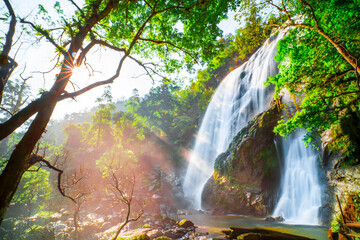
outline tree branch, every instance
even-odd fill
[[[36,113],[37,113],[42,105],[43,101],[47,98],[43,93],[43,96],[37,99],[30,103],[24,108],[18,112],[5,122],[0,124],[0,141],[7,137],[8,136],[25,122]]]
[[[81,8],[72,0],[68,0],[77,8],[78,12],[79,10],[83,17],[85,16],[85,15]]]
[[[63,172],[64,171],[52,165],[46,160],[41,156],[41,158],[37,160],[37,162],[42,163],[43,163],[49,168],[57,172],[58,172],[58,174],[57,187],[62,196],[63,196],[69,199],[75,203],[76,203],[75,199],[74,199],[66,194],[62,188],[61,185],[61,179]],[[35,155],[34,153],[33,157]],[[38,155],[37,153],[36,155]]]
[[[300,2],[301,2],[310,9],[310,13],[311,13],[313,19],[314,19],[316,27],[318,27],[318,21],[315,14],[313,7],[308,3],[304,0],[300,0]]]
[[[59,101],[63,100],[67,98],[74,98],[90,90],[99,86],[110,84],[118,77],[119,77],[121,68],[126,57],[126,55],[122,57],[120,61],[117,69],[115,74],[111,77],[105,80],[96,82],[92,84],[91,84],[84,88],[75,92],[69,93],[65,93],[61,95],[58,99]]]
[[[82,63],[86,56],[86,55],[91,49],[95,44],[95,43],[96,42],[92,41],[83,49],[82,50],[82,51],[76,61],[76,62],[75,66],[80,67]]]
[[[126,53],[126,50],[123,48],[119,48],[108,43],[102,40],[93,39],[82,51],[79,56],[76,62],[76,66],[80,66],[82,63],[87,54],[93,46],[97,44],[100,45],[107,47],[113,50],[121,52]]]
[[[139,38],[139,40],[143,41],[147,41],[150,42],[160,45],[166,44],[164,45],[169,45],[179,50],[180,50],[191,57],[195,62],[196,63],[198,63],[195,56],[194,56],[187,51],[183,48],[175,45],[175,44],[172,43],[167,41],[157,40],[143,38]]]
[[[3,107],[0,107],[0,109],[1,109],[6,112],[12,116],[14,115],[10,112],[10,111]]]
[[[29,24],[32,28],[43,36],[53,45],[54,45],[57,50],[64,55],[66,54],[66,51],[55,42],[55,41],[46,30],[43,29],[39,26],[37,26],[31,22],[27,21],[24,19],[20,19],[20,22],[25,24]]]
[[[6,35],[6,40],[2,51],[1,56],[7,57],[8,56],[12,46],[12,40],[15,33],[16,20],[15,13],[9,1],[10,0],[4,0],[6,6],[10,14],[11,18],[9,26],[9,29]],[[2,65],[1,63],[0,65]]]

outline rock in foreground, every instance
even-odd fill
[[[222,231],[228,236],[225,238],[230,239],[245,239],[249,240],[251,239],[272,240],[309,240],[312,238],[309,238],[301,236],[289,234],[271,230],[266,229],[252,228],[245,228],[231,227],[230,230]]]

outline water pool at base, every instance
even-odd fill
[[[200,232],[209,232],[210,234],[214,234],[219,233],[223,230],[227,230],[231,227],[250,228],[259,228],[268,229],[281,232],[286,233],[308,237],[314,239],[321,240],[325,240],[329,238],[327,237],[328,227],[309,225],[295,225],[284,223],[271,222],[265,221],[260,218],[238,215],[219,215],[197,214],[190,215],[179,215],[180,219],[187,219],[193,221],[195,225],[199,227],[198,230]]]

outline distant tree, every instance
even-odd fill
[[[5,88],[3,92],[3,102],[0,108],[0,121],[5,120],[10,117],[16,114],[23,106],[28,100],[30,96],[30,87],[27,82],[28,78],[23,78],[21,79],[14,79],[16,80],[9,79],[6,83]],[[0,142],[0,158],[3,157],[4,159],[9,157],[10,152],[9,150],[18,142],[13,139],[17,139],[23,136],[24,131],[19,131],[7,137]]]
[[[115,235],[111,239],[116,240],[121,231],[128,224],[137,220],[142,216],[144,207],[144,202],[134,198],[136,190],[136,179],[139,179],[139,173],[136,173],[137,163],[137,159],[134,153],[123,148],[121,144],[116,144],[97,161],[97,164],[101,170],[104,178],[107,185],[106,189],[110,190],[113,197],[119,208],[122,218],[122,222],[117,229]]]
[[[0,124],[0,141],[13,132],[32,116],[36,114],[25,134],[16,146],[0,176],[0,223],[24,173],[33,163],[30,159],[35,158],[32,152],[36,144],[41,137],[50,119],[57,102],[69,98],[73,98],[101,85],[111,84],[119,76],[125,59],[133,60],[143,67],[144,71],[154,77],[161,72],[176,72],[183,66],[190,68],[195,59],[202,61],[206,60],[215,53],[217,43],[216,38],[222,33],[216,25],[225,18],[229,7],[235,7],[236,0],[231,1],[223,0],[216,1],[204,0],[191,0],[187,1],[171,0],[128,1],[110,0],[86,0],[83,7],[79,7],[74,1],[69,1],[76,9],[73,16],[69,18],[65,17],[58,1],[53,7],[59,16],[59,21],[53,22],[45,9],[40,5],[40,15],[44,16],[43,20],[50,20],[48,26],[38,25],[20,17],[20,23],[30,26],[32,32],[51,43],[59,55],[58,72],[54,83],[49,91],[44,91],[41,96],[23,108],[16,114]],[[121,56],[113,76],[105,80],[96,82],[82,89],[71,92],[65,90],[70,81],[73,68],[83,64],[87,55],[95,46],[101,46],[117,52]],[[11,44],[10,38],[14,35],[16,21],[14,12],[8,0],[4,1],[11,15],[10,29],[6,35],[6,41],[1,56],[3,60],[1,67],[2,72],[9,63],[8,55]],[[183,23],[183,33],[174,26],[178,23]],[[2,76],[8,77],[12,71],[6,71]],[[150,59],[150,64],[139,59]],[[6,78],[1,77],[2,84],[6,83]],[[164,65],[158,65],[160,60]],[[0,90],[2,95],[3,85]]]
[[[74,239],[82,239],[79,235],[79,223],[81,219],[80,214],[81,210],[93,192],[94,188],[89,180],[89,173],[87,169],[81,166],[76,169],[70,168],[66,170],[61,183],[63,191],[70,196],[75,201],[72,201],[74,208],[73,212],[74,226],[75,229],[74,234]],[[63,165],[61,169],[66,169]]]

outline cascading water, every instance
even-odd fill
[[[287,221],[291,223],[311,225],[315,225],[319,224],[319,218],[318,213],[321,206],[321,198],[322,192],[317,169],[318,153],[310,147],[306,149],[302,140],[304,136],[303,131],[299,131],[287,138],[287,142],[285,139],[281,139],[282,150],[282,154],[284,161],[284,169],[280,197],[274,211],[273,216],[282,216]]]
[[[225,151],[234,136],[256,115],[268,109],[273,93],[271,88],[265,88],[263,83],[270,77],[278,73],[277,63],[272,59],[276,53],[276,43],[284,34],[280,33],[277,37],[267,40],[263,46],[244,64],[230,73],[222,82],[212,97],[199,130],[184,181],[183,186],[184,194],[193,204],[193,209],[201,209],[201,195],[206,182],[213,173],[215,160],[218,155]],[[283,216],[288,222],[307,224],[319,224],[318,211],[321,204],[321,192],[316,165],[317,154],[310,148],[306,148],[302,141],[303,134],[298,132],[291,137],[280,141],[282,145],[281,151],[284,161],[284,169],[282,178],[280,199],[274,211],[274,216]]]
[[[268,39],[260,49],[244,64],[230,73],[222,82],[214,94],[205,113],[202,123],[196,138],[195,146],[191,155],[189,164],[183,185],[185,197],[192,201],[194,209],[201,209],[201,196],[204,186],[209,178],[213,174],[214,166],[214,161],[219,154],[225,151],[234,136],[254,117],[268,108],[273,94],[272,88],[264,88],[264,82],[271,76],[276,75],[278,71],[277,64],[273,59],[276,52],[276,44],[281,34],[279,36]]]

